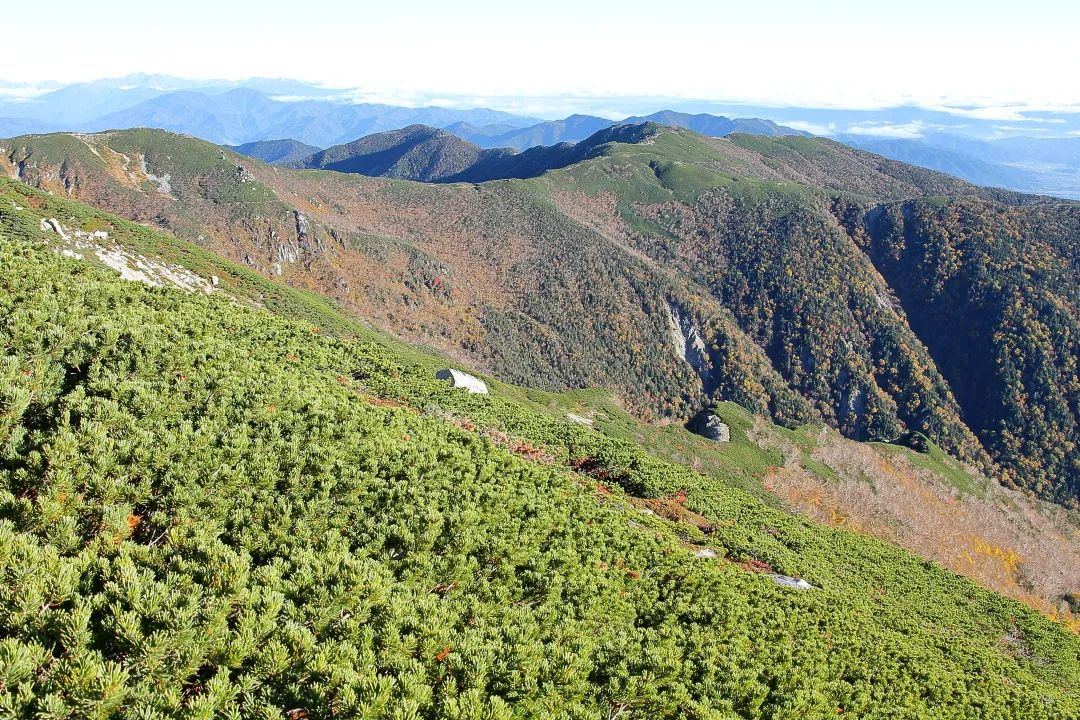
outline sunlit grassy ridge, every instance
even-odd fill
[[[623,423],[623,440],[564,421],[552,397],[499,386],[491,397],[467,396],[431,378],[434,360],[380,340],[345,318],[332,328],[333,307],[275,286],[179,245],[165,250],[227,278],[229,293],[199,296],[118,281],[111,273],[54,254],[31,199],[74,225],[106,222],[118,237],[139,237],[136,226],[25,190],[26,203],[0,209],[0,708],[14,717],[538,717],[1074,717],[1080,704],[1080,642],[1053,621],[901,550],[855,533],[833,530],[770,507],[742,489],[646,453],[613,407],[607,423]],[[728,408],[746,474],[759,462],[741,436],[751,429],[749,414]],[[776,586],[759,569],[804,577],[820,589],[806,592]],[[247,306],[278,292],[280,315]],[[694,557],[707,547],[719,558]]]

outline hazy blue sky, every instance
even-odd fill
[[[5,31],[0,78],[12,81],[85,80],[139,71],[234,79],[251,76],[293,77],[343,87],[359,87],[388,100],[443,93],[474,96],[480,106],[504,96],[584,95],[595,96],[662,96],[791,105],[875,107],[904,103],[988,106],[1005,117],[1010,105],[1063,109],[1080,106],[1080,40],[1080,2],[1033,0],[1027,2],[907,0],[903,2],[670,0],[664,3],[652,1],[440,2],[417,0],[377,3],[336,0],[188,0],[169,4],[136,0],[53,0],[20,4],[17,25]]]

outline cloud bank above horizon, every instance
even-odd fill
[[[401,0],[395,4],[317,0],[302,4],[280,0],[191,0],[183,7],[130,0],[104,0],[96,4],[58,0],[20,9],[22,27],[48,27],[49,48],[43,49],[41,33],[16,33],[6,39],[8,55],[23,61],[6,65],[3,79],[33,85],[49,79],[67,82],[122,76],[135,70],[203,78],[294,77],[401,101],[414,97],[456,100],[469,97],[493,106],[499,99],[526,98],[517,112],[529,112],[529,101],[541,109],[545,98],[608,100],[615,115],[629,98],[714,101],[770,106],[869,109],[910,105],[1023,122],[1026,110],[1080,111],[1080,86],[1063,74],[1080,62],[1080,50],[1071,35],[1080,24],[1080,4],[1048,0],[1032,0],[1021,12],[1015,4],[988,0],[884,2],[876,5],[838,0],[811,3],[785,0],[754,4],[724,0],[673,0],[663,7],[639,0],[521,2],[513,4],[474,0],[451,4],[425,0]],[[0,95],[11,98],[21,89],[0,87]]]

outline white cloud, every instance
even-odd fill
[[[1031,113],[1045,113],[1049,112],[1066,113],[1074,113],[1080,111],[1080,107],[1068,105],[1049,106],[1040,104],[1032,105],[1019,104],[1015,105],[991,105],[975,107],[953,107],[946,105],[935,105],[926,109],[947,113],[952,115],[980,120],[1020,122],[1033,122],[1063,124],[1068,121],[1061,118],[1050,118],[1032,117]]]
[[[833,135],[837,133],[837,126],[833,123],[826,125],[817,124],[809,122],[796,120],[792,121],[786,120],[781,121],[777,121],[778,124],[813,134],[823,136]]]
[[[906,139],[918,139],[924,137],[924,131],[932,126],[919,122],[915,122],[901,125],[880,123],[876,122],[868,123],[850,126],[846,131],[848,134]]]
[[[6,87],[0,86],[0,101],[4,101],[25,102],[51,91],[51,88],[42,88],[35,86],[24,86]]]
[[[1022,114],[1026,108],[1019,106],[993,106],[961,108],[961,107],[935,106],[928,109],[947,113],[953,115],[980,120],[1021,122],[1032,120]]]
[[[1056,132],[1051,128],[1042,127],[1022,126],[997,125],[993,126],[995,130],[1008,131],[1015,131],[1028,133],[1035,132],[1040,132],[1045,133]]]

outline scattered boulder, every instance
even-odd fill
[[[803,579],[777,574],[770,574],[769,577],[779,586],[792,588],[804,591],[814,589],[815,587]]]
[[[688,429],[697,434],[708,439],[721,443],[730,441],[730,429],[728,425],[722,421],[720,417],[708,411],[705,411],[696,416],[688,425]]]
[[[702,558],[714,558],[718,556],[715,550],[708,548],[701,548],[694,552],[695,557]]]
[[[476,377],[458,370],[452,369],[444,369],[438,371],[435,375],[436,379],[445,380],[450,380],[451,387],[465,389],[470,393],[479,394],[489,394],[486,385],[483,381]]]
[[[583,425],[591,426],[593,424],[593,420],[589,418],[585,417],[572,413],[567,413],[566,418],[572,422]]]

